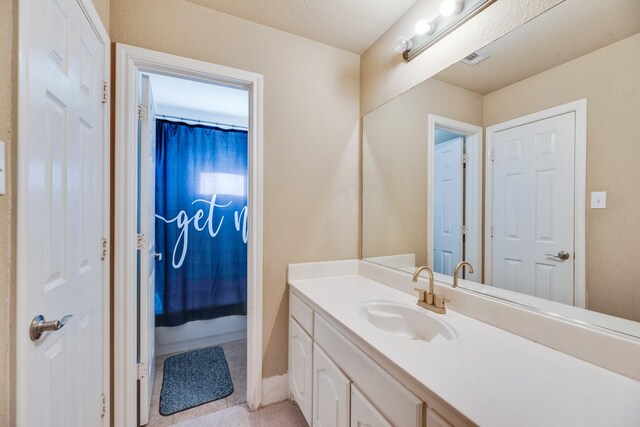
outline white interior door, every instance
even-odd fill
[[[463,236],[462,232],[464,208],[463,175],[463,160],[464,140],[461,136],[435,145],[434,172],[434,271],[446,275],[452,275],[455,265],[462,260]]]
[[[20,4],[21,24],[20,125],[18,185],[17,326],[17,426],[98,426],[104,423],[103,393],[107,393],[104,374],[109,352],[104,340],[108,305],[103,287],[108,269],[107,253],[103,253],[103,239],[108,233],[108,201],[105,197],[108,183],[108,141],[105,137],[105,116],[108,112],[107,104],[102,103],[105,72],[105,46],[76,0],[28,0]],[[30,327],[37,314],[43,316],[49,331],[38,334],[38,327]]]
[[[148,421],[155,370],[155,220],[155,167],[156,145],[156,109],[150,83],[149,75],[141,75],[140,132],[139,203],[139,253],[140,325],[139,339],[140,348],[139,361],[142,372],[140,376],[140,400],[139,405],[140,425],[145,425]]]
[[[493,218],[493,285],[523,293],[568,304],[574,304],[573,256],[574,252],[574,167],[575,145],[575,113],[571,112],[498,132],[494,135]],[[558,256],[563,251],[565,256]]]

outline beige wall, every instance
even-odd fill
[[[134,45],[264,74],[264,203],[264,357],[263,378],[287,373],[287,337],[288,301],[286,281],[286,265],[294,262],[354,258],[358,255],[358,217],[359,59],[357,55],[228,15],[181,0],[165,0],[161,2],[149,0],[113,0],[111,4],[111,36],[113,41]]]
[[[5,149],[6,165],[6,194],[0,197],[0,325],[13,325],[12,318],[11,300],[13,293],[11,288],[12,276],[11,266],[13,243],[13,231],[11,225],[12,217],[12,184],[14,141],[15,117],[15,97],[13,92],[15,87],[15,74],[12,70],[16,63],[14,31],[17,1],[11,0],[0,0],[0,55],[3,59],[0,63],[0,139],[6,143]],[[0,426],[8,425],[10,418],[10,394],[11,386],[10,351],[11,334],[12,328],[2,327],[0,331]]]
[[[408,253],[416,254],[416,265],[427,265],[427,160],[428,114],[434,114],[480,126],[483,121],[483,96],[433,79],[429,79],[363,117],[363,233],[362,238],[363,258]]]
[[[485,10],[407,64],[393,49],[394,41],[400,36],[407,36],[413,34],[413,27],[418,19],[433,17],[438,14],[439,2],[431,0],[420,0],[361,56],[360,104],[361,108],[361,116],[365,114],[453,64],[474,51],[486,45],[564,0],[504,0],[496,1]]]
[[[110,0],[92,0],[92,2],[97,11],[104,26],[106,27],[107,31],[109,30],[110,16]]]
[[[485,127],[582,98],[588,99],[587,191],[607,191],[607,209],[589,209],[589,195],[587,199],[587,276],[588,308],[605,313],[640,321],[640,289],[635,278],[637,265],[633,262],[640,240],[640,138],[640,33],[636,35],[485,96]]]

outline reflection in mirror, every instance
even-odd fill
[[[433,267],[434,272],[448,275],[452,275],[454,265],[463,260],[467,251],[465,246],[464,233],[456,230],[462,230],[465,223],[464,218],[465,207],[464,162],[459,160],[465,156],[466,146],[465,139],[466,135],[445,129],[436,127],[434,134],[435,145],[434,156],[434,202],[433,252],[434,254]]]
[[[429,265],[448,283],[456,263],[467,259],[474,267],[474,273],[465,272],[460,286],[514,302],[640,337],[640,286],[636,285],[633,257],[640,238],[640,86],[640,2],[633,0],[594,2],[566,0],[554,8],[366,115],[363,121],[363,193],[362,252],[365,259],[410,272],[420,265]]]
[[[427,198],[427,218],[434,218],[428,222],[427,247],[427,264],[433,266],[434,272],[449,276],[453,274],[456,265],[464,260],[479,267],[481,263],[481,209],[482,178],[481,163],[477,160],[482,158],[482,127],[432,114],[428,114],[428,122],[427,159],[434,159],[428,162],[427,168],[433,172],[427,175],[427,194],[433,194],[433,198]],[[470,272],[462,269],[460,277],[475,281],[481,281],[481,268]]]

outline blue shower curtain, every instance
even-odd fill
[[[177,326],[191,321],[209,319],[233,315],[246,315],[247,277],[247,229],[246,225],[247,187],[247,132],[157,119],[156,186],[156,251],[162,253],[162,260],[156,260],[156,326]]]

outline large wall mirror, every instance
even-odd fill
[[[373,111],[363,119],[363,196],[362,253],[365,260],[410,272],[422,264],[432,267],[441,281],[450,283],[455,266],[464,259],[473,265],[473,271],[460,269],[461,287],[529,307],[640,338],[640,281],[636,278],[640,248],[640,3],[636,0],[583,1],[567,0]]]

